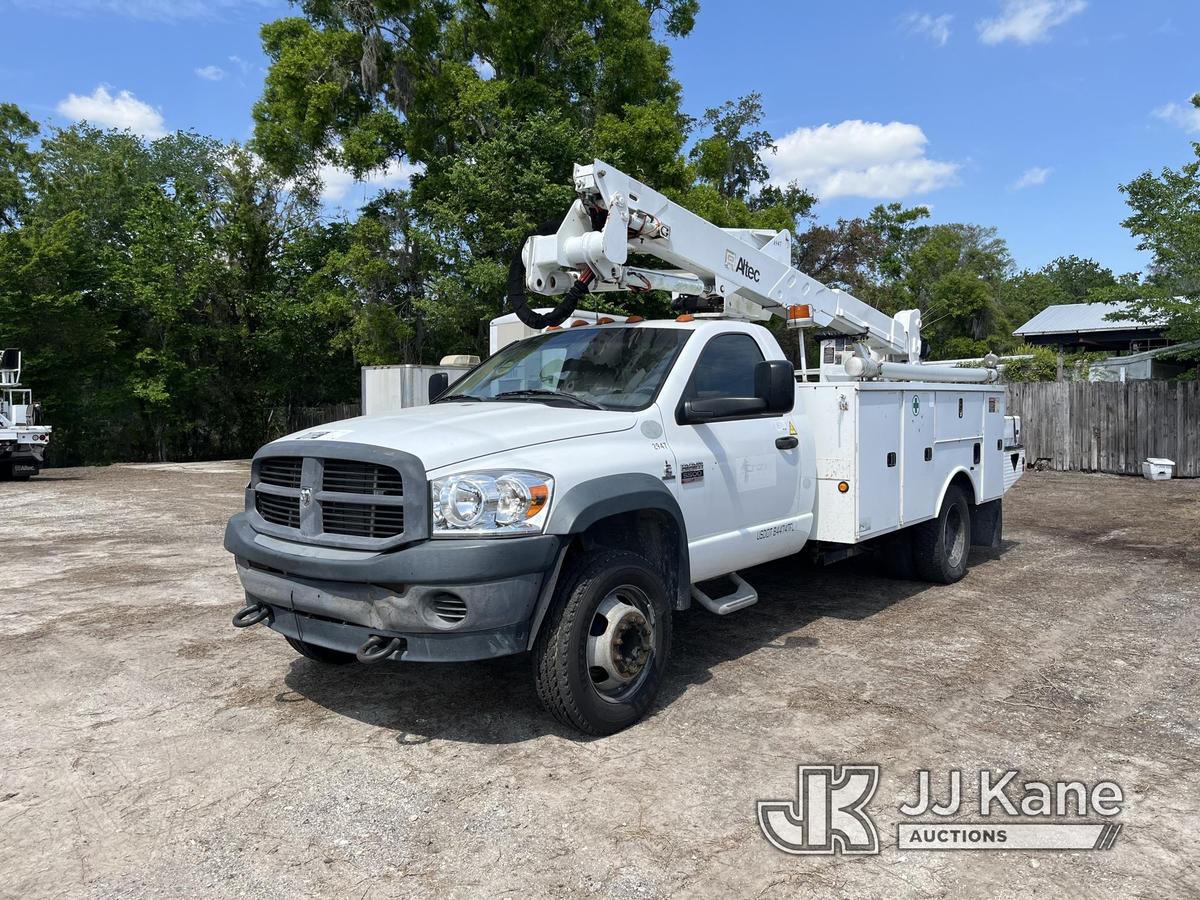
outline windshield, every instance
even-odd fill
[[[651,404],[678,352],[692,332],[678,329],[583,327],[547,333],[507,346],[461,380],[437,402],[466,399],[558,402],[615,410],[639,410]]]

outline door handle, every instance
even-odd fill
[[[779,450],[786,450],[795,449],[798,445],[798,438],[794,436],[776,438],[775,445]]]

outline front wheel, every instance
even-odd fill
[[[946,493],[938,516],[932,520],[913,527],[913,560],[917,575],[925,581],[947,584],[959,581],[966,573],[971,540],[971,519],[970,508],[965,493],[956,485],[951,485]]]
[[[539,698],[545,708],[561,722],[589,734],[604,735],[614,733],[638,721],[649,708],[659,690],[670,653],[671,637],[671,612],[663,580],[644,558],[626,551],[600,551],[587,555],[556,589],[554,604],[534,646],[535,680]]]

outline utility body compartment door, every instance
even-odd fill
[[[927,390],[904,390],[901,412],[903,435],[903,451],[901,463],[901,524],[909,524],[928,518],[936,512],[933,508],[939,487],[935,477],[936,467],[934,461],[934,393]]]
[[[899,390],[875,391],[858,391],[858,464],[859,472],[857,533],[860,538],[895,529],[900,522],[901,474],[901,404],[904,392]]]

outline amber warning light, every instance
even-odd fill
[[[792,327],[800,327],[813,324],[811,306],[808,304],[799,304],[788,307],[788,325]]]

